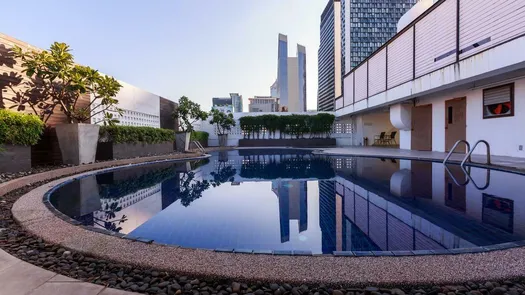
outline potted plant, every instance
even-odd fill
[[[182,96],[179,100],[177,109],[173,113],[174,118],[179,121],[179,130],[176,135],[176,146],[177,150],[183,152],[189,150],[190,136],[191,133],[194,129],[193,124],[199,120],[206,120],[208,116],[207,112],[201,110],[200,105],[192,101],[186,96]]]
[[[217,109],[213,109],[210,114],[211,114],[212,118],[209,122],[210,124],[215,125],[219,140],[219,147],[223,147],[227,146],[228,133],[232,127],[236,126],[236,123],[232,113],[227,114]]]
[[[93,117],[97,118],[100,113],[103,117],[96,123],[112,124],[119,122],[113,118],[113,113],[123,113],[116,106],[118,101],[114,98],[122,86],[114,78],[101,74],[92,68],[75,64],[74,59],[68,44],[55,42],[51,46],[49,50],[37,51],[24,51],[18,47],[14,47],[14,56],[22,61],[21,66],[29,79],[16,95],[19,110],[24,110],[26,105],[46,123],[57,109],[65,115],[68,124],[60,124],[56,126],[56,130],[63,162],[76,165],[94,162],[99,134],[99,126],[89,124]]]

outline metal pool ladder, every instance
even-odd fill
[[[203,153],[205,153],[206,152],[204,148],[200,143],[201,142],[195,141],[193,141],[193,143],[199,150],[200,151]]]
[[[487,149],[486,160],[486,164],[489,165],[491,164],[490,146],[488,142],[484,140],[478,140],[474,145],[471,150],[470,145],[466,140],[458,140],[454,145],[445,158],[443,164],[447,172],[457,186],[465,186],[471,181],[475,187],[479,190],[483,190],[489,187],[490,181],[490,169],[486,169],[487,172],[485,185],[483,187],[479,187],[472,178],[470,174],[470,167],[466,167],[467,162],[471,163],[471,156],[473,152],[479,143],[484,143]],[[456,148],[461,143],[465,144],[467,148],[467,154],[461,162],[460,166],[462,170],[467,177],[467,181],[463,183],[458,183],[456,179],[451,172],[447,166],[447,162]]]

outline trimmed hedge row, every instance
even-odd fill
[[[5,144],[29,146],[34,145],[39,141],[44,129],[44,124],[37,116],[20,113],[4,109],[0,109],[0,145]]]
[[[268,134],[268,138],[275,138],[276,131],[280,131],[280,138],[286,138],[286,135],[290,135],[291,138],[304,138],[304,134],[310,134],[310,138],[329,137],[332,131],[332,127],[336,117],[332,114],[321,113],[314,115],[297,115],[297,114],[277,116],[279,115],[244,116],[240,118],[240,126],[243,131],[245,139],[255,138],[259,139],[262,132],[264,137],[266,132]]]
[[[149,127],[121,126],[101,126],[99,133],[99,141],[103,142],[124,143],[134,143],[145,142],[150,144],[171,141],[175,141],[175,135],[174,130]]]

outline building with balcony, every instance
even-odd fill
[[[243,112],[243,104],[242,95],[239,95],[239,93],[230,93],[230,95],[232,102],[233,108],[233,112],[237,113],[239,112]]]
[[[412,16],[397,34],[345,75],[343,96],[336,100],[336,115],[340,121],[346,121],[354,127],[353,145],[363,145],[366,138],[371,139],[383,132],[397,131],[396,139],[401,149],[448,152],[457,140],[465,140],[472,143],[482,139],[489,142],[492,154],[506,156],[525,157],[522,129],[513,126],[523,126],[525,122],[525,39],[525,7],[520,2],[508,0],[495,1],[455,0],[439,0],[422,13],[408,12]],[[474,154],[486,154],[485,148],[477,148]],[[456,151],[465,151],[463,147]]]
[[[217,109],[223,112],[228,113],[233,113],[234,111],[234,107],[232,97],[225,98],[215,97],[213,98],[212,99],[212,109]]]
[[[271,94],[278,98],[280,103],[280,111],[285,112],[297,112],[306,111],[306,51],[304,46],[297,44],[297,57],[288,57],[288,45],[287,36],[279,33],[278,46],[278,59],[277,80],[271,87]]]

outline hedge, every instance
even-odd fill
[[[192,131],[190,136],[190,140],[193,141],[206,142],[206,143],[208,142],[209,134],[208,132],[200,131]]]
[[[174,130],[149,127],[121,126],[101,126],[99,133],[99,141],[105,142],[122,143],[136,143],[143,142],[152,144],[171,141],[172,143],[175,139],[175,135]]]
[[[20,113],[4,109],[0,109],[0,144],[5,144],[29,146],[34,145],[39,141],[44,129],[44,124],[37,116]]]
[[[336,117],[332,114],[324,113],[320,113],[315,115],[297,115],[297,114],[277,116],[279,115],[245,116],[240,118],[240,126],[243,131],[245,139],[256,138],[260,138],[261,132],[263,139],[267,133],[269,138],[275,137],[276,131],[280,131],[280,138],[284,138],[288,135],[292,138],[304,138],[304,135],[309,134],[310,138],[329,137],[332,131],[332,127]]]

